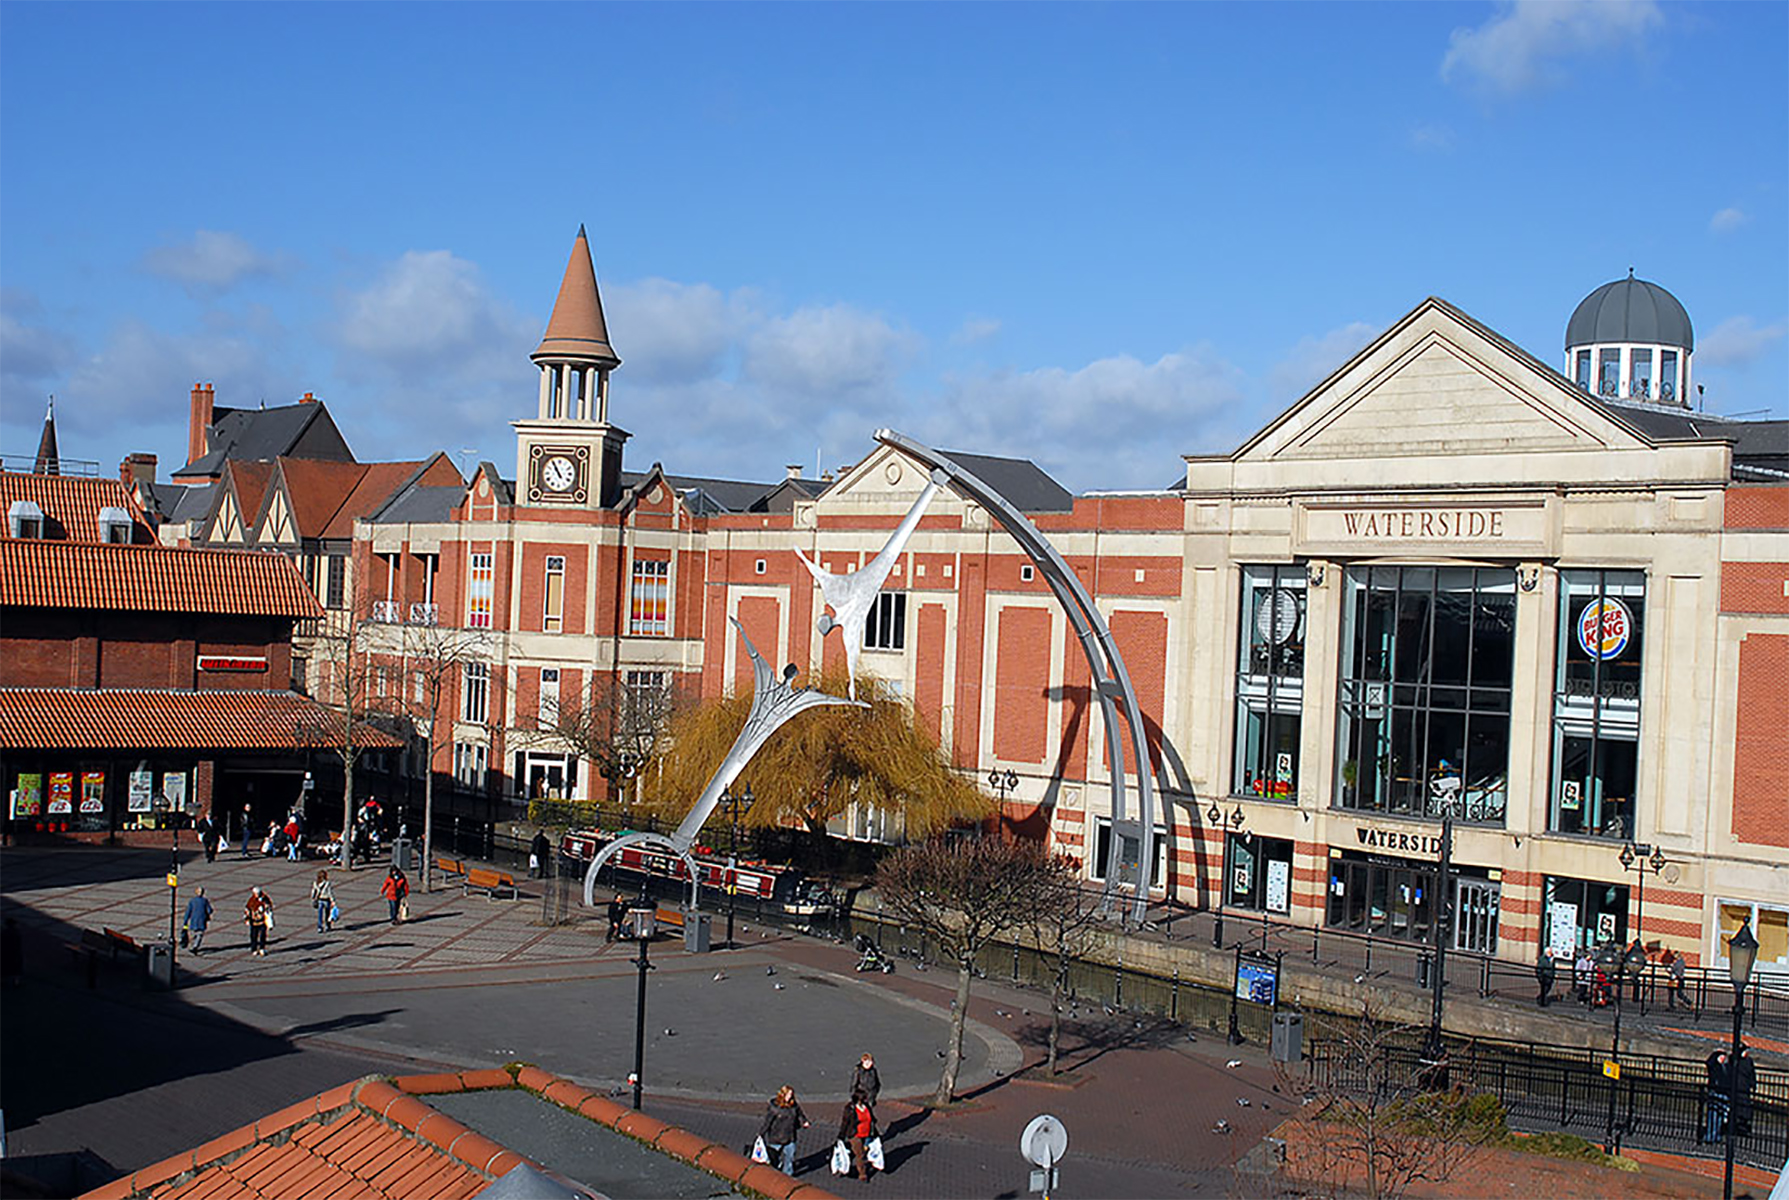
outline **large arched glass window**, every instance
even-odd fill
[[[1290,799],[1296,795],[1301,723],[1306,623],[1306,579],[1303,565],[1243,567],[1240,646],[1237,680],[1236,743],[1233,788],[1237,794]]]
[[[1627,840],[1636,837],[1635,814],[1646,581],[1640,572],[1562,570],[1553,729],[1553,775],[1549,829]]]

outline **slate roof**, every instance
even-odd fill
[[[1567,349],[1602,343],[1646,343],[1694,349],[1694,332],[1687,311],[1674,295],[1660,285],[1634,278],[1631,271],[1629,277],[1602,285],[1581,301],[1568,321],[1565,339]]]
[[[412,486],[399,491],[367,519],[374,522],[422,524],[447,523],[452,520],[452,514],[465,497],[465,488],[461,486],[432,487],[428,486]]]
[[[0,748],[43,750],[117,749],[200,750],[299,750],[310,745],[299,736],[301,728],[328,729],[334,716],[315,701],[288,691],[260,690],[82,689],[17,688],[0,690]],[[357,725],[356,744],[373,749],[401,749],[403,741],[367,725]]]
[[[1626,403],[1588,397],[1609,412],[1655,440],[1732,441],[1736,473],[1743,467],[1757,467],[1776,472],[1789,472],[1789,420],[1736,420],[1723,416],[1642,403]]]
[[[263,409],[215,408],[210,433],[209,452],[174,472],[174,477],[221,475],[225,461],[268,461],[289,454],[317,420],[328,420],[325,406],[318,401]],[[339,460],[352,461],[352,455],[345,448]]]
[[[0,513],[7,511],[15,501],[25,500],[36,504],[45,516],[44,538],[89,543],[101,543],[105,535],[98,520],[103,508],[121,508],[133,517],[133,540],[146,543],[153,540],[141,509],[128,487],[117,478],[46,475],[9,471],[0,473]],[[0,539],[10,539],[10,524],[0,524]]]
[[[240,1200],[263,1197],[284,1200],[358,1200],[362,1197],[390,1197],[401,1200],[458,1200],[480,1194],[543,1195],[529,1187],[491,1187],[514,1170],[522,1183],[538,1187],[542,1176],[565,1189],[543,1194],[609,1194],[629,1181],[594,1178],[574,1182],[434,1107],[420,1097],[525,1094],[544,1106],[542,1112],[584,1121],[608,1137],[622,1137],[693,1176],[705,1194],[756,1193],[778,1200],[833,1200],[831,1194],[701,1137],[626,1108],[533,1066],[514,1070],[495,1069],[385,1079],[373,1076],[337,1087],[86,1193],[82,1200]],[[585,1164],[599,1174],[604,1165],[599,1157]]]
[[[154,544],[127,545],[0,538],[0,607],[51,607],[89,610],[319,618],[323,609],[289,558],[283,555],[254,551],[168,547]]]
[[[1068,512],[1073,510],[1073,495],[1029,459],[968,453],[947,450],[942,452],[1004,496],[1012,506],[1022,512]]]
[[[192,520],[202,521],[209,511],[212,484],[179,484],[146,480],[137,484],[138,494],[146,499],[145,507],[162,521],[177,522]]]

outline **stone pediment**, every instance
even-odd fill
[[[1645,449],[1647,443],[1541,364],[1440,301],[1430,299],[1242,447],[1238,460],[1265,461],[1514,454]]]
[[[836,502],[851,503],[910,503],[925,486],[928,476],[924,468],[890,447],[878,446],[876,450],[841,476],[817,501],[824,507]]]

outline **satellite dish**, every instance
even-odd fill
[[[1033,1119],[1021,1134],[1020,1149],[1023,1156],[1033,1164],[1047,1169],[1060,1162],[1066,1151],[1068,1137],[1065,1126],[1059,1119],[1045,1113]]]

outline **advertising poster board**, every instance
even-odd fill
[[[1283,860],[1269,859],[1266,865],[1266,907],[1271,911],[1284,913],[1289,910],[1290,863]]]
[[[1575,955],[1578,920],[1578,910],[1575,904],[1555,900],[1552,904],[1549,915],[1548,938],[1548,951],[1554,958],[1569,958]]]
[[[150,812],[153,793],[154,771],[144,769],[130,771],[129,780],[127,806],[129,812]],[[87,811],[83,804],[83,811]]]
[[[72,814],[73,804],[75,780],[73,772],[54,772],[49,775],[49,813],[53,815],[58,814]]]
[[[185,809],[187,777],[185,772],[167,772],[162,775],[162,794],[165,798],[170,809],[179,812]]]
[[[80,812],[84,814],[102,814],[105,810],[105,771],[83,771],[81,777],[81,787]]]
[[[1274,965],[1243,962],[1238,967],[1235,991],[1237,999],[1272,1007],[1274,1003],[1277,986],[1277,974]]]
[[[20,773],[11,795],[11,818],[16,820],[35,817],[41,814],[43,798],[44,777],[42,773]]]

